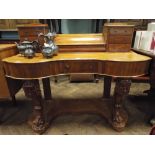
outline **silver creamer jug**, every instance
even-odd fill
[[[43,44],[41,51],[42,49],[42,53],[45,58],[50,58],[55,55],[57,55],[58,51],[58,46],[54,43],[54,39],[56,35],[56,33],[54,32],[52,33],[50,32],[44,35],[43,33],[41,33],[38,35],[38,39],[40,37],[44,37],[45,42],[44,45]]]

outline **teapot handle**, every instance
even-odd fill
[[[44,42],[46,42],[45,38],[46,38],[44,34],[43,33],[39,33],[38,36],[38,42],[40,46],[43,46],[43,40],[39,40],[42,38],[44,39]]]
[[[38,40],[34,40],[33,42],[32,40],[32,45],[34,48],[36,52],[39,48],[39,44]]]

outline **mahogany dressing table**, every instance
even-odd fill
[[[50,115],[51,119],[50,120],[60,115],[68,113],[85,113],[85,112],[98,114],[102,116],[107,119],[110,124],[118,131],[121,131],[125,126],[127,122],[127,114],[123,107],[123,103],[126,96],[128,95],[131,83],[130,78],[137,76],[141,76],[148,73],[149,66],[151,58],[136,53],[132,51],[121,53],[123,52],[106,52],[100,53],[95,51],[90,53],[85,52],[81,53],[71,52],[60,53],[52,58],[48,59],[43,58],[42,53],[37,53],[36,57],[32,59],[28,59],[21,56],[19,54],[14,56],[3,59],[3,64],[6,76],[10,78],[15,79],[25,80],[24,86],[25,90],[25,96],[32,98],[33,108],[33,114],[29,122],[29,123],[34,131],[39,133],[43,133],[46,129],[50,123],[45,119],[44,108],[46,103],[42,98],[39,84],[38,79],[43,79],[55,75],[65,74],[88,73],[108,75],[108,76],[117,77],[117,79],[114,94],[114,102],[112,106],[107,104],[106,108],[101,105],[94,105],[91,103],[88,105],[80,106],[72,104],[55,105],[54,102],[51,109],[49,110],[47,115]],[[52,102],[52,99],[47,101]],[[124,79],[124,77],[127,78],[129,79]]]
[[[33,59],[28,59],[21,56],[19,54],[14,56],[3,59],[3,65],[6,77],[12,79],[19,79],[25,81],[24,84],[25,95],[32,99],[33,108],[33,112],[32,116],[29,120],[29,123],[34,131],[41,134],[47,129],[51,121],[57,116],[66,114],[71,113],[94,113],[99,115],[107,119],[114,129],[118,131],[122,131],[126,125],[128,119],[128,115],[123,106],[125,99],[129,92],[130,87],[132,78],[137,77],[148,74],[151,58],[134,52],[130,50],[130,46],[132,37],[133,30],[133,26],[129,27],[125,25],[124,29],[120,25],[109,27],[107,26],[105,36],[102,34],[61,34],[57,35],[55,42],[59,47],[59,51],[58,55],[52,58],[48,59],[43,58],[42,53],[37,53]],[[116,77],[116,82],[112,104],[94,104],[92,103],[79,105],[72,103],[57,104],[52,101],[52,97],[51,93],[49,77],[54,76],[58,76],[64,74],[91,74],[104,75],[104,97],[110,97],[110,86],[112,77]],[[42,98],[38,79],[43,79],[44,95],[44,100]],[[47,110],[46,103],[51,103],[52,107]]]

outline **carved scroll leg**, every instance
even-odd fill
[[[126,125],[128,118],[127,112],[125,111],[123,107],[123,102],[124,104],[125,99],[129,92],[131,84],[131,80],[119,79],[117,79],[115,88],[114,93],[114,102],[112,124],[114,129],[118,131],[122,131],[123,129]]]
[[[39,81],[37,80],[30,80],[25,82],[23,87],[25,92],[25,95],[28,97],[32,99],[33,108],[33,112],[32,116],[29,120],[28,122],[34,131],[38,133],[39,134],[40,134],[44,133],[48,126],[48,124],[45,120],[45,118],[43,112],[43,102],[41,94],[40,86],[39,85]]]

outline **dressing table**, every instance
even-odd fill
[[[133,30],[133,26],[129,27],[124,26],[126,27],[124,32],[122,29],[115,31],[111,31],[108,26],[106,36],[99,34],[58,34],[55,40],[56,43],[59,47],[59,51],[58,55],[48,59],[44,58],[41,53],[37,53],[35,57],[31,59],[27,59],[19,54],[3,59],[3,66],[5,73],[5,77],[12,79],[20,80],[24,81],[23,87],[25,91],[25,95],[32,99],[33,111],[31,118],[29,119],[29,123],[34,131],[40,134],[46,131],[46,130],[53,119],[61,115],[67,114],[88,113],[97,114],[105,118],[111,125],[114,129],[118,131],[122,131],[126,125],[128,118],[127,113],[123,106],[125,99],[129,92],[132,78],[137,77],[148,74],[151,61],[150,57],[135,53],[134,51],[130,50],[130,46],[132,34]],[[60,104],[52,102],[52,97],[49,85],[49,77],[62,75],[63,74],[91,74],[104,75],[105,77],[104,95],[107,97],[109,93],[109,87],[106,86],[110,84],[110,80],[112,77],[116,77],[116,84],[113,98],[108,100],[112,100],[111,104],[95,104],[91,103],[78,105],[73,103],[66,103]],[[127,41],[127,47],[125,42],[121,43],[117,41],[116,43],[112,43],[115,50],[111,51],[112,48],[108,45],[113,41],[107,42],[108,34],[114,38],[119,36],[119,33],[121,33],[120,37],[129,38],[130,41]],[[40,89],[39,81],[41,78],[44,82],[44,87],[45,99],[43,99]],[[52,105],[50,108],[47,108],[47,103]],[[127,31],[128,36],[126,37],[125,31]],[[117,25],[115,28],[119,27],[121,25]],[[124,51],[124,47],[126,47]]]
[[[46,122],[44,116],[43,112],[43,108],[45,103],[42,98],[39,84],[38,79],[42,79],[54,75],[84,73],[102,74],[114,77],[118,77],[115,88],[114,99],[114,104],[111,106],[107,105],[106,109],[102,109],[102,105],[94,105],[90,104],[86,109],[85,105],[84,107],[79,107],[73,103],[72,105],[53,105],[53,109],[49,112],[51,119],[55,118],[57,116],[67,113],[87,112],[91,113],[95,113],[105,117],[108,121],[117,131],[121,131],[125,126],[127,122],[127,114],[123,107],[123,103],[126,96],[128,95],[131,83],[130,78],[137,76],[147,75],[151,59],[151,58],[137,54],[132,51],[130,51],[123,54],[120,52],[115,53],[111,52],[100,53],[96,52],[86,53],[60,53],[56,56],[52,58],[48,59],[43,58],[42,54],[38,53],[33,59],[27,59],[19,55],[19,54],[14,56],[3,59],[3,64],[5,71],[6,77],[14,79],[18,79],[26,81],[24,84],[25,94],[32,99],[33,107],[33,115],[30,121],[29,121],[31,125],[33,130],[39,133],[43,133],[48,126],[48,122]],[[122,79],[126,77],[129,79]],[[105,110],[109,109],[108,112]]]

